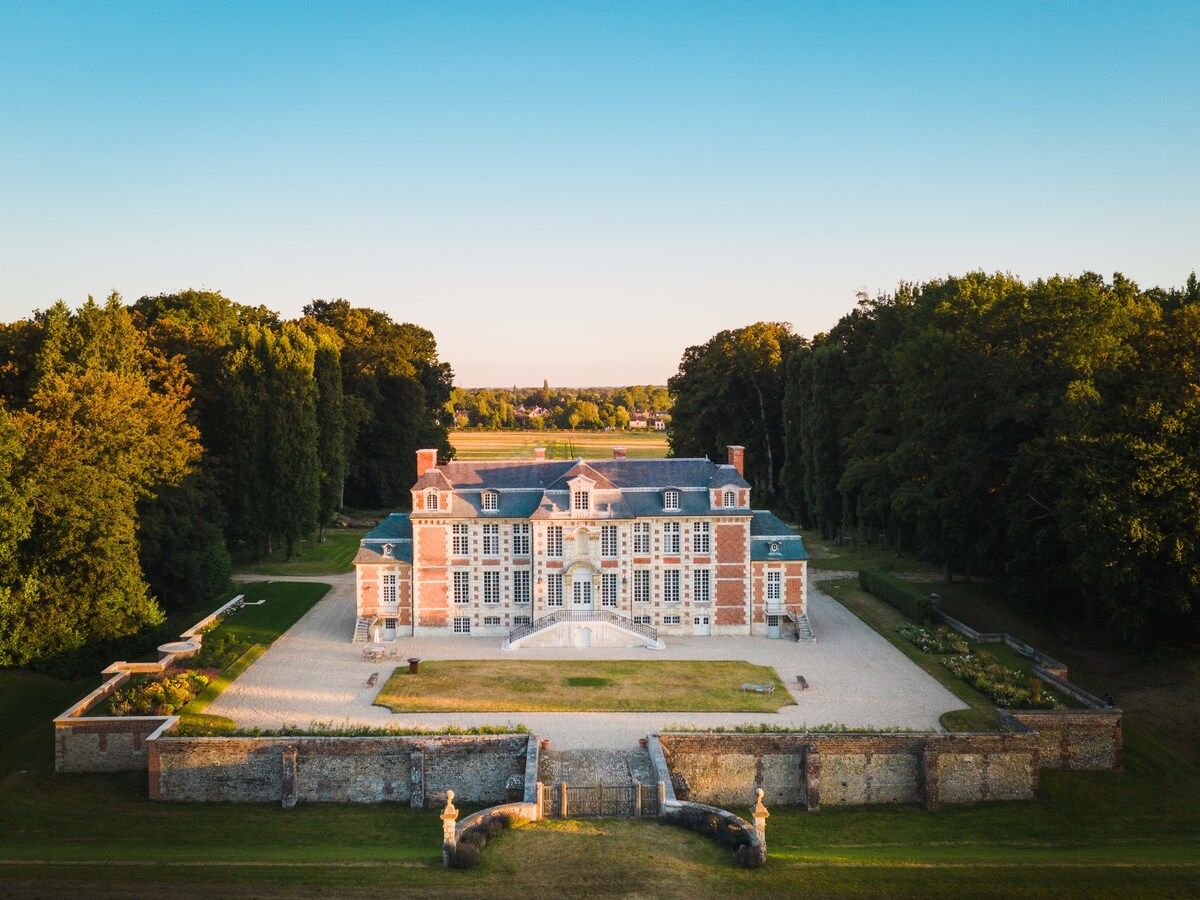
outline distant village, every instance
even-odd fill
[[[452,427],[460,429],[505,430],[580,429],[665,431],[670,420],[671,401],[667,389],[661,386],[647,386],[584,388],[552,388],[545,382],[541,388],[477,389],[455,388],[445,410],[453,418]]]

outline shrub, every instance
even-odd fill
[[[158,677],[135,685],[125,690],[113,692],[109,705],[110,714],[117,716],[134,715],[171,715],[191,701],[209,682],[208,678],[196,672],[188,670],[172,675],[165,674]]]
[[[449,868],[459,869],[473,869],[479,864],[481,857],[481,850],[479,844],[461,841],[448,853]]]
[[[929,623],[933,617],[932,601],[921,589],[896,577],[878,571],[860,570],[859,579],[861,588],[898,609],[909,618],[922,625]]]
[[[206,637],[199,652],[189,660],[190,664],[200,668],[224,669],[244,654],[249,649],[250,644],[228,633],[215,637]]]
[[[1001,707],[1016,709],[1051,709],[1059,706],[1039,680],[996,662],[991,655],[984,651],[973,654],[967,654],[950,657],[942,662],[948,669]]]
[[[760,847],[753,845],[748,842],[737,847],[734,853],[734,860],[736,865],[746,868],[759,868],[765,865],[765,859]]]
[[[943,625],[935,631],[909,623],[905,623],[896,630],[901,636],[915,645],[925,653],[944,655],[945,654],[967,654],[970,648],[965,638]]]

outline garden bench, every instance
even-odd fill
[[[367,681],[367,687],[374,687],[377,682],[379,678],[379,672],[373,672],[369,677]]]
[[[744,692],[767,693],[773,693],[774,689],[774,684],[765,684],[745,683],[741,685],[741,690]]]
[[[809,690],[809,685],[806,679],[803,675],[797,675],[796,678],[801,690]]]

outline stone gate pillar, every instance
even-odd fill
[[[456,829],[456,822],[459,812],[453,804],[454,790],[448,790],[446,805],[440,817],[443,823],[443,865],[449,867],[451,854],[455,849],[457,844]]]
[[[765,830],[766,820],[769,816],[769,812],[762,801],[764,790],[759,787],[756,791],[756,803],[751,809],[755,835],[759,844],[761,858],[765,861],[766,853],[766,846]]]

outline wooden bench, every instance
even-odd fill
[[[741,685],[741,691],[746,692],[765,693],[769,694],[773,692],[775,688],[773,684],[765,684],[745,683]]]
[[[806,679],[803,675],[797,675],[796,677],[798,685],[802,691],[809,690],[809,685]]]
[[[367,681],[367,687],[374,687],[379,679],[379,672],[373,672],[369,677]]]

